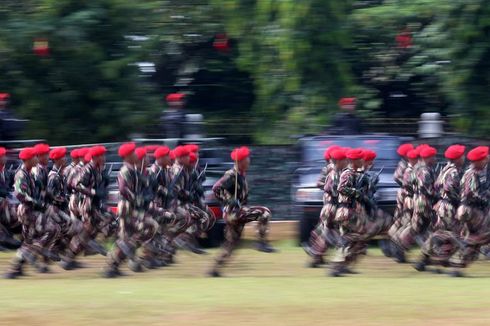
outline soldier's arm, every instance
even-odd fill
[[[61,181],[55,177],[50,177],[52,178],[48,178],[47,192],[50,199],[51,198],[55,203],[59,204],[63,204],[66,202],[66,198],[64,193],[63,192]]]
[[[88,196],[92,197],[96,195],[96,190],[94,189],[90,183],[91,175],[90,171],[88,168],[84,168],[80,171],[80,175],[76,183],[76,190],[81,193]]]
[[[394,173],[394,181],[400,186],[402,186],[403,182],[404,172],[406,168],[406,163],[405,165],[404,161],[400,160]]]
[[[326,181],[327,173],[327,167],[325,166],[323,167],[322,168],[320,174],[317,181],[317,187],[321,189],[324,189]]]
[[[355,188],[353,175],[352,177],[351,173],[345,172],[341,174],[338,187],[338,193],[350,198],[354,197],[355,198],[359,197],[359,193],[358,189]]]
[[[34,200],[28,192],[29,187],[28,182],[28,180],[24,177],[19,177],[15,182],[14,187],[16,194],[17,199],[22,203],[27,204],[31,204],[35,201]]]
[[[134,192],[130,189],[128,178],[129,178],[129,174],[127,170],[122,169],[119,173],[118,176],[118,185],[120,196],[125,199],[129,201],[134,201],[136,197]]]
[[[435,193],[434,188],[434,180],[431,175],[428,171],[424,170],[424,172],[421,177],[422,179],[422,184],[421,191],[426,195],[430,197],[434,197]]]
[[[228,202],[232,199],[234,198],[234,194],[229,189],[234,188],[234,184],[235,180],[233,179],[234,177],[231,172],[227,172],[214,184],[212,189],[215,196],[220,202],[224,203]]]
[[[459,174],[455,169],[453,172],[449,173],[444,181],[443,186],[443,190],[447,195],[450,200],[450,201],[454,203],[459,201],[460,195],[460,178]]]

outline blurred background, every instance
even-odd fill
[[[174,93],[185,93],[184,104],[179,108],[187,114],[203,114],[203,129],[207,135],[225,137],[232,142],[260,144],[293,144],[295,135],[319,133],[332,123],[341,97],[357,97],[356,114],[364,119],[366,131],[416,134],[420,115],[425,112],[439,112],[446,131],[476,136],[486,135],[490,128],[490,97],[488,93],[490,70],[490,7],[485,0],[438,0],[384,1],[314,0],[292,1],[264,0],[181,0],[175,1],[153,0],[132,1],[120,0],[1,0],[0,12],[0,93],[9,95],[7,105],[2,104],[2,114],[25,126],[15,137],[45,139],[52,143],[101,142],[125,140],[134,135],[158,135],[163,133],[161,119],[170,108],[165,96]]]
[[[379,151],[379,169],[384,168],[379,201],[393,205],[396,188],[390,175],[397,159],[394,149],[403,141],[429,142],[441,148],[455,142],[470,144],[485,143],[490,127],[490,7],[487,0],[369,0],[361,1],[339,0],[179,0],[175,1],[153,0],[1,0],[0,12],[0,141],[12,148],[21,146],[22,141],[46,140],[53,145],[73,145],[110,142],[116,148],[118,142],[133,139],[145,144],[197,142],[209,151],[203,162],[210,164],[210,184],[226,167],[228,149],[237,144],[253,145],[254,163],[251,173],[252,201],[272,206],[276,218],[287,219],[310,215],[317,219],[322,195],[312,183],[322,165],[322,151],[329,145],[340,142],[344,146],[365,146]]]

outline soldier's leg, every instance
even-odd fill
[[[268,231],[268,225],[272,215],[270,210],[268,208],[261,206],[243,206],[239,211],[237,216],[239,221],[243,224],[255,221],[257,222],[256,226],[256,230],[258,241],[257,250],[268,253],[277,251],[269,245],[267,237]]]
[[[231,257],[232,253],[236,248],[238,244],[243,230],[244,224],[239,222],[237,223],[227,223],[225,227],[225,240],[221,248],[221,251],[216,258],[215,263],[213,267],[208,274],[213,277],[217,277],[221,276],[220,269],[228,262]]]

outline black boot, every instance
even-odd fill
[[[102,276],[105,278],[115,278],[119,276],[121,276],[120,275],[119,271],[117,267],[112,266],[110,267],[106,267],[108,268],[104,269]]]
[[[271,246],[271,245],[264,241],[262,241],[257,244],[257,250],[261,252],[268,253],[273,253],[277,252],[277,250]]]
[[[221,277],[221,274],[215,269],[210,270],[207,274],[209,275],[207,276],[218,278],[216,277]]]
[[[144,272],[143,271],[143,269],[141,265],[138,261],[131,259],[128,262],[128,266],[130,270],[136,273]]]

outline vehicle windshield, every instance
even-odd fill
[[[323,155],[325,150],[326,149],[331,146],[336,145],[343,147],[358,148],[360,147],[373,150],[377,153],[377,160],[397,160],[397,155],[396,150],[399,145],[399,140],[396,138],[379,138],[373,137],[371,138],[354,139],[352,138],[324,139],[312,140],[307,142],[304,146],[303,157],[303,161],[323,161],[324,159]]]

